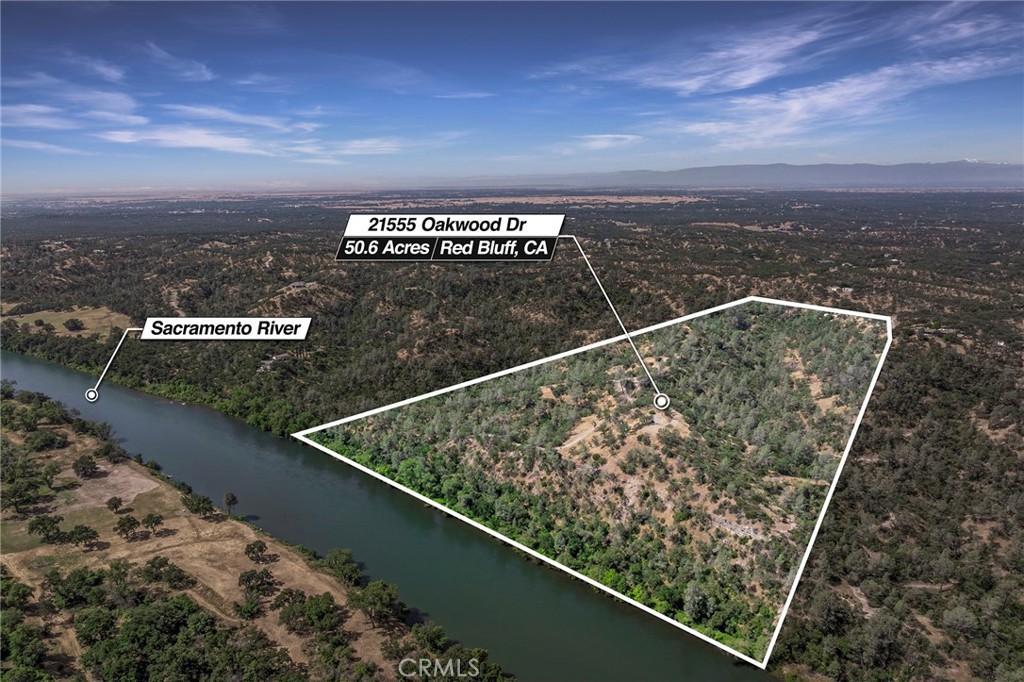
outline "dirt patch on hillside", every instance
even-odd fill
[[[932,621],[926,616],[915,612],[914,616],[917,621],[924,629],[924,635],[927,640],[934,645],[943,645],[949,642],[944,633],[936,627]]]
[[[827,412],[835,408],[838,400],[838,395],[824,395],[822,380],[816,375],[807,373],[802,357],[797,349],[788,349],[785,358],[787,363],[794,367],[789,374],[791,378],[797,385],[806,383],[808,387],[813,401],[822,412]]]
[[[578,471],[585,471],[596,465],[599,475],[593,483],[585,487],[584,494],[600,509],[605,520],[611,522],[620,521],[630,512],[647,510],[664,524],[673,524],[673,498],[668,475],[661,481],[650,466],[637,466],[630,464],[631,453],[657,453],[661,447],[659,437],[663,430],[671,431],[683,439],[690,437],[691,429],[681,414],[673,410],[662,411],[634,410],[624,414],[624,435],[616,424],[607,422],[596,415],[585,416],[572,428],[566,442],[556,448],[562,456],[571,461]],[[601,403],[615,402],[615,397],[607,396]],[[629,401],[629,396],[623,396],[622,401]]]
[[[836,588],[837,592],[845,597],[848,602],[863,613],[865,617],[870,619],[877,611],[877,608],[871,607],[866,596],[859,587],[851,585],[846,582]]]
[[[191,288],[198,280],[190,279],[182,281],[180,284],[164,287],[161,292],[167,303],[176,314],[180,316],[187,316],[187,312],[180,306],[180,296]]]
[[[989,419],[978,416],[976,412],[972,412],[971,416],[971,420],[974,425],[994,442],[1004,442],[1015,429],[1015,427],[1012,423],[1004,427],[996,429],[992,427]]]
[[[71,512],[92,507],[105,506],[107,500],[113,497],[120,497],[126,507],[139,495],[158,487],[158,482],[150,476],[139,472],[130,466],[121,465],[115,466],[99,463],[99,473],[95,476],[81,480],[78,487],[64,493],[59,497],[54,509],[56,513]],[[70,468],[58,474],[58,477],[74,477],[74,473]]]

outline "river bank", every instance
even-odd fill
[[[214,638],[205,644],[202,659],[192,663],[191,672],[208,676],[239,642],[267,636],[261,653],[274,662],[269,679],[354,679],[390,682],[400,679],[400,658],[454,660],[464,667],[471,662],[488,679],[506,679],[481,650],[470,650],[451,642],[434,625],[424,630],[417,615],[395,600],[395,587],[365,580],[347,550],[333,550],[322,559],[309,549],[287,545],[214,506],[209,498],[195,495],[188,484],[165,477],[155,461],[128,460],[105,426],[77,418],[74,413],[38,392],[13,390],[5,383],[3,395],[5,490],[2,536],[4,576],[28,587],[39,600],[20,603],[16,618],[4,617],[4,634],[15,668],[5,670],[21,679],[32,669],[62,679],[88,670],[103,679],[126,674],[154,678],[171,673],[157,651],[139,651],[120,663],[97,660],[113,656],[122,629],[129,640],[146,629],[152,637],[172,635],[173,619],[148,624],[134,612],[164,602],[204,610],[231,634],[227,640]],[[90,625],[96,618],[107,622],[99,634]],[[30,655],[24,643],[31,638],[38,644]],[[234,494],[224,494],[225,504],[235,502]],[[197,635],[179,631],[178,638]]]

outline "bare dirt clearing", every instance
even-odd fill
[[[115,466],[100,464],[100,471],[98,475],[82,480],[79,486],[62,494],[54,508],[54,512],[62,514],[93,507],[103,507],[111,497],[120,497],[126,506],[139,495],[158,487],[158,482],[146,474],[136,471],[133,467],[126,465]],[[74,478],[74,473],[68,469],[60,473],[59,477]]]
[[[42,505],[28,515],[5,511],[2,527],[3,562],[16,577],[39,591],[46,571],[55,566],[66,572],[77,567],[106,568],[112,561],[124,559],[139,567],[158,555],[166,558],[198,581],[184,593],[229,625],[243,626],[249,623],[238,618],[233,604],[244,600],[244,590],[239,585],[239,575],[249,569],[269,568],[279,589],[295,588],[311,596],[330,593],[347,614],[344,625],[355,659],[380,665],[382,679],[393,679],[393,664],[383,658],[380,647],[390,638],[409,639],[408,628],[375,627],[362,611],[348,608],[348,589],[331,576],[314,569],[301,553],[248,525],[218,512],[202,518],[185,510],[180,492],[139,464],[130,460],[115,464],[100,459],[95,475],[79,479],[69,466],[76,457],[95,450],[101,441],[92,436],[74,433],[69,427],[45,427],[58,431],[70,440],[67,447],[34,455],[41,461],[55,462],[65,467],[54,479],[55,494],[43,498]],[[83,547],[70,544],[46,544],[26,531],[31,518],[41,512],[61,516],[60,528],[64,533],[81,524],[98,532],[98,540]],[[267,608],[253,623],[284,648],[295,661],[309,663],[308,638],[288,631],[280,622],[277,612]],[[67,613],[47,616],[45,622],[51,633],[51,646],[70,661],[79,660],[83,650]],[[163,522],[154,531],[138,530],[126,539],[114,531],[118,520],[130,515],[140,520],[149,514],[161,515]],[[257,565],[245,555],[245,547],[258,539],[266,543],[268,560]],[[117,514],[106,507],[106,501],[117,496],[123,501]],[[5,433],[15,445],[24,443],[23,433]]]

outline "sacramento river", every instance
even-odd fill
[[[2,353],[0,373],[23,389],[40,391],[79,410],[86,419],[110,422],[126,450],[160,462],[165,473],[188,483],[217,502],[227,490],[238,494],[238,511],[278,538],[323,552],[334,547],[350,548],[372,578],[397,583],[400,599],[445,626],[451,638],[490,650],[492,659],[526,682],[768,681],[773,678],[671,626],[602,594],[558,571],[528,561],[507,546],[314,449],[294,441],[277,438],[210,409],[176,403],[104,383],[98,403],[86,403],[83,392],[95,383],[95,377],[17,354]]]

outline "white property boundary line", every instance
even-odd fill
[[[414,397],[294,433],[293,437],[500,540],[571,575],[576,578],[761,669],[766,669],[791,604],[858,431],[887,355],[893,341],[891,317],[882,315],[755,296],[745,298],[644,328],[628,334],[621,335]],[[364,466],[312,440],[307,436],[323,430],[472,386],[497,378],[626,340],[637,336],[752,302],[756,302],[878,320],[886,323],[887,339],[881,354],[829,489],[763,659],[759,661],[614,590],[607,586],[556,561]]]

